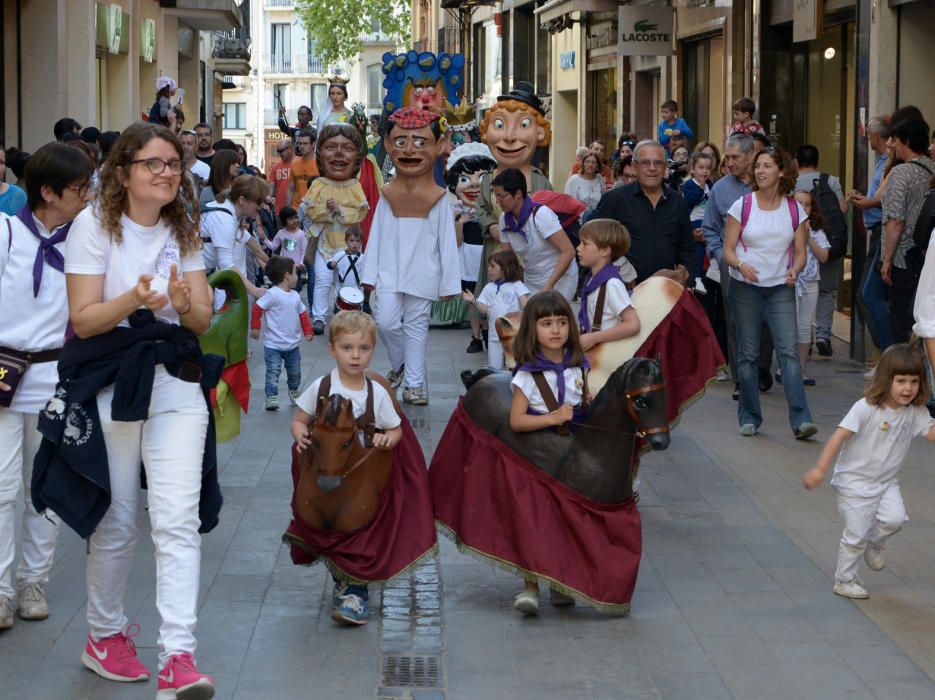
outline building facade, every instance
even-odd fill
[[[249,68],[249,26],[241,8],[248,0],[115,0],[111,2],[76,0],[4,0],[0,18],[0,143],[32,151],[53,138],[52,125],[60,118],[70,116],[83,125],[118,131],[147,114],[155,99],[156,79],[163,75],[173,77],[184,91],[183,107],[187,128],[202,120],[219,126],[223,111],[218,70],[240,73]]]
[[[252,38],[252,59],[248,75],[234,77],[224,82],[224,104],[223,135],[244,146],[251,162],[266,173],[277,162],[276,145],[284,136],[277,126],[280,107],[285,107],[289,124],[296,124],[298,107],[309,106],[314,114],[313,124],[327,103],[328,80],[331,75],[338,74],[348,77],[348,104],[363,103],[370,113],[379,113],[382,106],[382,54],[395,46],[377,30],[364,38],[364,48],[358,61],[351,64],[341,63],[327,66],[317,51],[313,40],[303,25],[293,0],[254,0],[251,11],[250,25],[255,28]]]

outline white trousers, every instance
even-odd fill
[[[488,344],[487,348],[488,354],[488,365],[498,370],[504,368],[504,353],[501,342],[497,339],[496,330],[491,328],[488,334]]]
[[[326,260],[320,251],[316,251],[314,258],[314,285],[312,307],[312,320],[324,323],[331,306],[331,290],[334,285],[336,277],[334,270],[328,269]]]
[[[812,339],[812,334],[819,297],[819,280],[812,280],[807,282],[804,293],[796,298],[797,322],[797,343],[804,344],[811,343]]]
[[[31,496],[31,482],[33,462],[41,441],[41,436],[37,429],[38,414],[24,413],[0,407],[0,434],[4,437],[0,443],[0,597],[14,597],[11,577],[15,552],[16,512],[21,486],[25,499],[25,504],[21,527],[22,556],[16,571],[16,583],[47,583],[53,563],[55,545],[60,522],[51,510],[44,514],[37,513],[33,506]]]
[[[112,504],[90,539],[86,573],[88,594],[87,614],[91,633],[95,640],[123,631],[128,622],[124,609],[124,596],[136,544],[140,535],[141,462],[146,472],[149,514],[156,558],[156,605],[161,617],[159,640],[159,660],[162,667],[173,653],[194,653],[196,645],[194,634],[200,578],[199,504],[201,488],[203,450],[208,422],[207,408],[199,385],[171,377],[161,365],[156,371],[148,419],[136,422],[111,421],[112,386],[98,394],[98,407],[107,451],[112,497]]]
[[[405,385],[411,387],[424,386],[428,328],[432,301],[427,299],[399,292],[382,292],[378,290],[373,311],[380,337],[386,347],[392,370],[398,370],[405,362]]]
[[[840,544],[835,579],[839,582],[850,582],[857,576],[860,561],[867,546],[882,548],[885,540],[900,530],[908,520],[898,482],[894,480],[880,497],[868,498],[845,495],[838,492],[838,509],[845,521],[845,525]]]

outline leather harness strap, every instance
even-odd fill
[[[598,332],[602,330],[602,322],[606,293],[606,287],[607,283],[606,282],[600,285],[596,302],[594,314],[591,323],[590,332]]]
[[[659,433],[669,433],[669,428],[668,423],[662,426],[648,429],[644,427],[635,409],[633,399],[644,394],[665,389],[665,383],[659,383],[641,387],[627,391],[626,395],[628,412],[633,420],[638,433],[642,436]]]
[[[551,414],[560,408],[559,404],[546,379],[542,371],[533,371],[531,374],[538,390],[546,406]],[[557,434],[565,436],[569,435],[570,431],[567,422],[556,427]]]
[[[362,431],[364,435],[364,446],[368,448],[373,447],[373,437],[376,431],[375,420],[373,383],[370,378],[365,376],[367,396],[365,411],[360,417],[355,419],[356,424],[358,429]],[[330,373],[322,378],[316,399],[316,408],[320,407],[322,399],[326,400],[330,397],[331,389],[331,377]]]

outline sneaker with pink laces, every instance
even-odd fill
[[[139,626],[134,624],[127,627],[126,634],[120,633],[95,641],[90,634],[81,658],[83,665],[105,679],[121,682],[147,681],[151,673],[138,659],[135,645],[132,640],[139,632]]]
[[[213,697],[215,692],[215,684],[210,676],[198,672],[192,654],[173,654],[158,675],[158,685],[157,700],[207,700]]]

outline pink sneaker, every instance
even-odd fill
[[[138,659],[135,645],[132,640],[139,632],[139,626],[134,624],[127,627],[126,634],[118,633],[95,642],[90,634],[81,657],[82,663],[88,668],[105,679],[121,682],[147,681],[150,677],[150,672]]]
[[[158,683],[157,700],[207,700],[213,697],[215,692],[215,685],[210,676],[198,672],[192,654],[185,653],[172,655],[166,664],[158,674]]]

